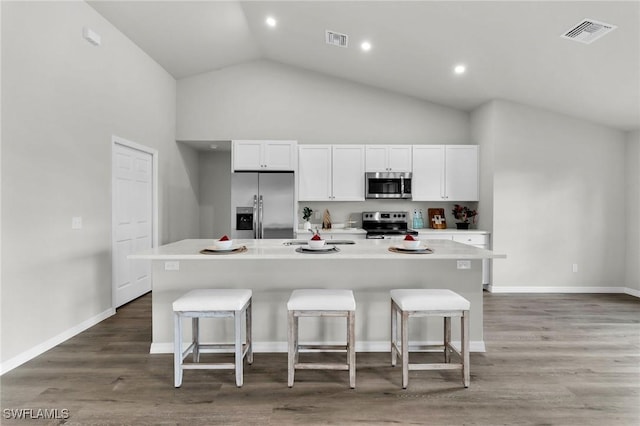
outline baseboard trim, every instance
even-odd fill
[[[38,356],[78,334],[82,332],[115,314],[115,309],[109,308],[103,312],[49,339],[42,343],[37,345],[26,351],[0,364],[0,376]]]
[[[603,293],[615,294],[622,293],[631,295],[636,297],[640,297],[640,290],[637,290],[626,287],[588,287],[584,286],[578,287],[567,286],[561,287],[537,286],[524,286],[520,287],[510,286],[499,286],[491,285],[486,289],[492,293],[578,293],[591,294],[596,293],[605,294]]]
[[[626,294],[634,296],[640,298],[640,290],[631,288],[625,287],[625,291],[624,291]]]
[[[254,342],[253,352],[257,353],[287,353],[287,342]],[[356,343],[356,352],[390,352],[390,343],[387,341],[365,341]],[[161,343],[152,343],[150,349],[150,354],[169,354],[173,353],[173,342],[163,342]],[[486,352],[485,341],[470,341],[470,352]],[[429,342],[410,342],[411,345],[417,344],[422,345],[435,345],[442,344],[442,342]],[[460,341],[452,341],[453,346],[460,349]],[[344,344],[344,342],[322,342],[322,344]],[[188,346],[185,344],[184,349]]]

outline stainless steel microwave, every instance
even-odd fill
[[[405,199],[412,199],[411,188],[411,184],[412,176],[411,172],[367,172],[365,175],[365,198],[370,199],[398,198]]]

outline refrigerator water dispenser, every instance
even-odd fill
[[[254,224],[253,215],[253,207],[236,207],[236,230],[253,230],[253,222]]]

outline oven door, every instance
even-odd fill
[[[367,199],[396,198],[400,198],[411,199],[411,173],[376,172],[369,172],[365,174],[365,194]]]

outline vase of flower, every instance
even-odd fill
[[[304,222],[303,227],[306,231],[311,229],[311,224],[309,220],[313,212],[313,210],[308,207],[304,207],[303,210],[303,218]]]
[[[478,214],[477,210],[474,210],[467,207],[456,204],[452,210],[452,214],[457,221],[456,224],[457,229],[469,229],[470,222],[468,221],[472,220],[475,225],[476,221],[476,218]]]

